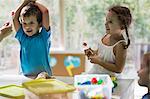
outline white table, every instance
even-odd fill
[[[113,93],[112,96],[113,99],[134,99],[134,79],[119,79],[118,82],[118,87],[115,88]],[[0,78],[0,86],[8,85],[12,84],[21,85],[23,82],[31,80],[30,78],[25,77],[22,75],[2,75]],[[74,80],[74,78],[73,77],[69,77],[55,76],[55,78],[69,84],[73,84]],[[76,92],[74,92],[72,96],[71,95],[72,99],[78,99],[77,96]],[[0,97],[0,99],[8,99],[10,98]],[[28,94],[28,91],[27,92]]]

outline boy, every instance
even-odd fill
[[[8,22],[9,23],[5,23],[0,29],[0,42],[6,37],[12,33],[9,32],[12,32],[12,25]]]
[[[16,31],[17,32],[15,37],[17,38],[20,43],[21,47],[20,54],[21,65],[22,71],[24,75],[29,77],[31,76],[35,77],[41,72],[47,72],[50,77],[52,74],[49,62],[50,60],[49,52],[50,46],[50,40],[49,40],[51,32],[50,33],[49,18],[49,13],[47,8],[40,4],[34,1],[37,1],[35,0],[24,0],[24,1],[19,7],[16,11],[13,19],[14,27]]]
[[[144,86],[148,88],[148,93],[143,96],[142,99],[150,99],[150,52],[145,54],[144,55],[141,63],[141,67],[139,71],[138,72],[139,79],[138,82],[140,86]]]

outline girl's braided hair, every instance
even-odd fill
[[[127,43],[124,47],[126,50],[130,44],[129,34],[128,33],[128,29],[130,25],[132,20],[132,16],[129,9],[126,7],[121,6],[117,5],[118,6],[114,6],[109,9],[109,11],[112,11],[116,13],[118,17],[118,19],[119,19],[122,26],[121,29],[125,29],[128,41],[127,42]]]

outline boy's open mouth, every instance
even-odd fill
[[[25,32],[32,32],[32,30],[28,30]]]

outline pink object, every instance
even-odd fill
[[[88,44],[84,42],[83,45],[83,49],[86,50],[90,48],[86,45]]]
[[[10,14],[13,16],[14,16],[15,12],[14,11]]]
[[[7,22],[6,25],[7,27],[9,24],[9,22]]]
[[[87,42],[86,44],[84,41],[83,46],[87,46]]]

